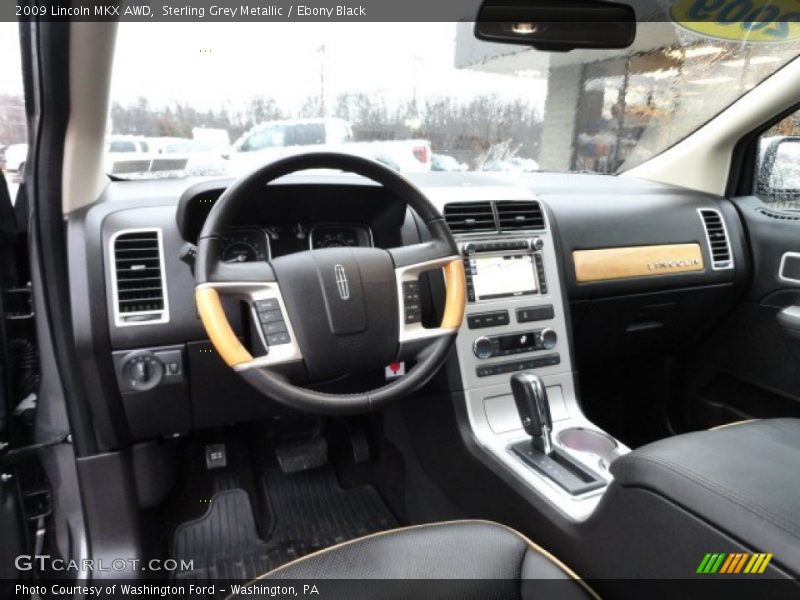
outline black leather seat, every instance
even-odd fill
[[[674,531],[680,531],[680,520],[684,514],[691,514],[694,521],[704,523],[721,538],[714,551],[727,550],[730,539],[739,540],[751,551],[774,553],[770,566],[779,567],[795,578],[800,576],[800,488],[797,471],[800,460],[800,419],[785,418],[744,422],[713,430],[690,433],[656,442],[640,448],[614,462],[611,467],[616,490],[637,489],[645,490],[681,507],[685,511],[675,511]],[[624,494],[614,493],[616,503],[624,499]]]
[[[265,597],[266,587],[290,580],[302,580],[317,585],[325,598],[393,598],[524,599],[555,597],[566,599],[597,598],[596,594],[568,568],[548,553],[514,530],[499,524],[485,521],[458,521],[408,527],[382,532],[340,544],[289,563],[247,584],[248,592],[235,597]]]

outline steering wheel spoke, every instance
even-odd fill
[[[418,342],[430,341],[443,336],[455,334],[458,330],[463,319],[466,291],[466,286],[463,259],[459,255],[451,255],[426,260],[395,268],[399,309],[399,341],[401,348],[411,346],[416,346]],[[420,284],[419,278],[422,273],[442,268],[445,279],[446,291],[445,309],[442,321],[437,328],[425,328],[422,323],[422,314]],[[424,244],[408,247],[413,250]]]
[[[302,356],[279,285],[275,282],[224,281],[226,282],[208,282],[197,286],[196,291],[198,307],[202,321],[213,343],[226,363],[237,371],[263,367],[269,367],[302,360]],[[236,298],[246,302],[263,346],[267,349],[267,353],[254,358],[241,343],[224,316],[220,296],[227,296]]]

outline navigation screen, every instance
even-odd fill
[[[476,257],[471,260],[472,272],[472,278],[476,300],[487,300],[526,295],[536,294],[538,290],[532,256],[528,254],[484,257]]]

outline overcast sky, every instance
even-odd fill
[[[496,93],[508,97],[523,97],[540,107],[544,99],[545,83],[536,77],[512,77],[454,68],[455,23],[238,23],[234,24],[212,23],[167,24],[122,23],[119,30],[111,98],[127,104],[143,94],[155,105],[181,100],[202,109],[217,108],[225,103],[238,108],[255,96],[273,96],[290,112],[309,96],[318,96],[320,92],[320,72],[324,65],[326,97],[330,103],[342,92],[364,92],[402,101],[410,99],[416,89],[418,98],[452,95],[466,99],[481,93]]]
[[[0,93],[7,94],[22,94],[22,85],[19,47],[18,24],[11,22],[0,22]]]
[[[453,96],[467,101],[478,94],[495,93],[508,98],[524,98],[541,109],[547,86],[538,76],[515,77],[454,68],[455,23],[152,23],[122,23],[119,27],[111,99],[127,104],[144,95],[154,107],[181,100],[203,110],[228,106],[234,109],[242,108],[255,96],[272,96],[290,113],[295,112],[306,98],[320,94],[320,70],[324,67],[326,98],[330,105],[341,92],[364,92],[385,98],[390,105],[411,99],[415,90],[418,98]],[[17,24],[2,22],[0,26],[0,93],[22,94]]]

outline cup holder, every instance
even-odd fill
[[[563,447],[575,451],[594,455],[598,457],[602,468],[607,469],[609,466],[619,455],[617,451],[618,444],[613,438],[603,432],[579,427],[574,427],[563,430],[558,433],[557,440]]]

